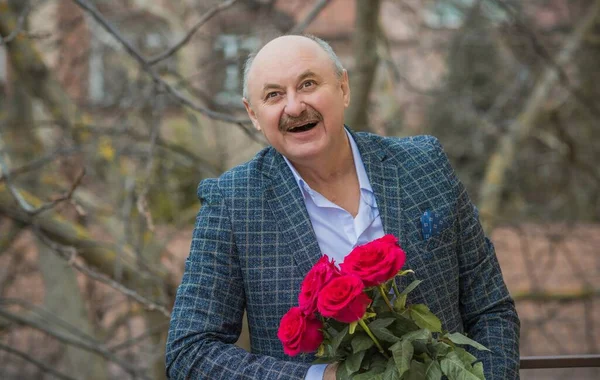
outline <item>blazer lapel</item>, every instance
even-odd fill
[[[397,156],[391,156],[377,139],[371,139],[366,135],[352,133],[360,152],[368,176],[375,195],[384,231],[387,234],[391,234],[397,237],[401,246],[407,254],[407,259],[403,269],[416,269],[418,251],[414,249],[409,234],[411,221],[406,211],[412,205],[409,194],[405,191],[410,184],[411,178],[406,167]],[[413,275],[401,277],[398,283],[401,289],[406,287],[413,280],[417,278]],[[412,299],[422,291],[419,287],[408,297]]]
[[[289,167],[281,155],[272,149],[269,157],[265,159],[266,164],[263,172],[270,180],[265,189],[265,198],[273,214],[282,238],[280,245],[285,246],[293,253],[295,261],[304,277],[321,256],[321,252],[307,211],[303,199],[302,194]]]
[[[399,167],[393,158],[383,148],[377,141],[371,141],[367,136],[354,133],[351,132],[359,149],[369,180],[375,196],[383,227],[385,233],[394,235],[398,238],[401,244],[403,244],[403,237],[400,218],[401,212],[401,182],[400,178]]]

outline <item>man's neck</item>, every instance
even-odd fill
[[[319,188],[328,187],[346,179],[350,176],[357,177],[351,146],[348,138],[341,139],[340,146],[334,147],[327,152],[325,152],[326,156],[316,158],[310,161],[300,162],[291,161],[294,167],[305,182],[312,188],[318,191]]]

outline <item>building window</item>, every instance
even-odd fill
[[[424,17],[424,21],[429,27],[436,28],[448,28],[455,29],[460,27],[464,21],[470,8],[477,3],[473,0],[437,0],[425,8]],[[505,12],[497,5],[493,1],[485,0],[481,3],[482,9],[482,13],[485,17],[494,22],[499,22],[504,20],[506,16]]]
[[[219,35],[215,42],[214,49],[224,62],[224,73],[221,85],[216,97],[216,102],[223,105],[238,104],[242,95],[243,66],[248,55],[259,47],[260,40],[256,37],[234,35],[230,34]]]
[[[137,64],[123,49],[115,40],[97,25],[92,25],[91,53],[89,59],[89,75],[88,98],[93,106],[128,108],[135,98],[139,98],[139,94],[152,83],[148,76],[140,75]],[[166,23],[150,16],[133,20],[128,20],[117,24],[124,37],[133,44],[145,57],[150,57],[167,50],[174,41]],[[155,70],[160,71],[176,70],[176,57],[172,56],[154,65]],[[153,29],[148,30],[150,23]]]

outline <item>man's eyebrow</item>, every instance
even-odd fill
[[[280,85],[276,84],[270,84],[268,83],[263,86],[263,93],[268,90],[275,89],[281,89],[284,88]]]
[[[296,81],[300,82],[305,79],[311,77],[315,77],[320,78],[317,74],[310,70],[307,70],[298,76],[298,80]],[[262,90],[264,94],[264,92],[275,89],[276,90],[283,89],[283,86],[273,83],[268,83],[263,86]]]
[[[305,70],[298,78],[298,80],[299,82],[309,77],[319,77],[318,75],[310,70]]]

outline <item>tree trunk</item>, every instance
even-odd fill
[[[377,35],[379,19],[380,0],[356,0],[356,24],[353,39],[355,63],[354,68],[350,76],[351,90],[351,100],[350,105],[346,113],[346,122],[352,129],[362,131],[371,131],[368,119],[369,97],[375,74],[378,63],[378,57],[376,49],[377,45]]]
[[[44,302],[46,310],[56,315],[62,320],[82,332],[92,336],[96,336],[89,321],[89,317],[85,307],[75,273],[65,260],[50,251],[39,242],[39,266],[44,280],[45,296]],[[95,354],[67,344],[63,360],[64,372],[77,379],[103,380],[108,379],[107,364],[103,358]]]

